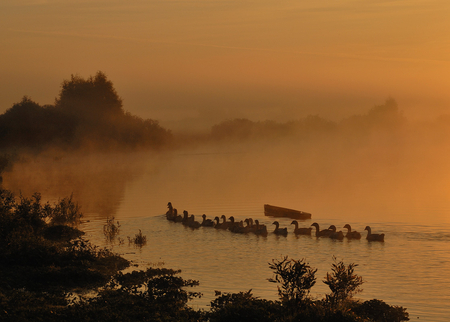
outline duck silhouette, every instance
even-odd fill
[[[314,223],[310,226],[314,226],[316,229],[316,237],[329,237],[333,232],[333,231],[328,229],[322,230],[320,230],[320,227],[318,223]]]
[[[327,229],[332,231],[332,232],[329,236],[329,238],[334,239],[342,240],[344,239],[344,235],[342,231],[336,231],[337,229],[335,225],[332,225]]]
[[[347,224],[342,228],[347,228],[348,230],[345,236],[346,238],[351,239],[361,239],[361,235],[360,233],[356,231],[352,231],[351,225]]]
[[[291,225],[294,224],[295,226],[294,230],[294,234],[301,235],[311,235],[312,228],[310,227],[305,228],[303,227],[298,228],[298,224],[297,220],[293,220],[291,224]]]
[[[287,228],[279,228],[279,224],[278,221],[274,221],[273,224],[276,226],[274,230],[274,233],[278,235],[287,236],[288,233]]]
[[[372,234],[370,226],[366,226],[365,228],[368,232],[366,239],[369,241],[379,241],[384,242],[385,233],[379,234]]]
[[[266,225],[262,224],[259,224],[259,220],[255,220],[255,234],[260,235],[267,236],[268,233]]]
[[[202,219],[201,225],[207,227],[213,227],[214,225],[214,221],[210,219],[208,219],[206,218],[206,214],[204,214],[202,215],[203,221]]]

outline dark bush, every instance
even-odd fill
[[[387,304],[381,300],[374,299],[366,301],[352,309],[359,316],[367,318],[374,322],[394,322],[409,321],[409,314],[407,313],[405,308],[397,306],[391,306]]]
[[[226,293],[218,297],[213,301],[211,303],[211,310],[208,316],[210,322],[225,322],[229,321],[242,322],[265,322],[276,321],[278,316],[280,315],[281,308],[280,303],[257,298],[252,295],[250,289],[248,292],[230,293]]]

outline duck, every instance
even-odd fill
[[[168,202],[167,207],[168,207],[168,211],[166,212],[166,216],[167,220],[173,220],[173,207],[171,203],[172,202]]]
[[[348,230],[345,236],[346,238],[351,239],[361,239],[361,235],[360,233],[356,231],[352,231],[351,225],[347,224],[342,228],[347,228]]]
[[[239,233],[245,233],[254,232],[256,231],[256,227],[252,227],[249,220],[247,219],[243,220],[245,221],[240,221],[239,225],[233,228],[232,232]],[[245,227],[244,224],[244,223],[246,223]]]
[[[181,223],[184,225],[188,225],[189,223],[189,216],[188,211],[184,210],[183,213],[183,218]]]
[[[279,224],[278,221],[275,221],[271,224],[274,224],[276,227],[274,231],[275,234],[280,235],[287,236],[288,233],[287,228],[279,228]]]
[[[220,223],[218,217],[215,218],[217,218],[217,222],[215,226],[215,228],[220,229],[227,229],[229,228],[231,223],[226,221],[226,216],[224,215],[222,215],[221,218],[223,221],[224,222]]]
[[[193,214],[189,217],[188,223],[187,225],[192,228],[198,228],[202,225],[197,221],[195,221],[195,218]]]
[[[232,231],[233,232],[239,227],[241,226],[242,227],[243,227],[243,223],[242,226],[241,225],[241,223],[239,222],[235,222],[235,220],[234,216],[230,216],[229,219],[228,226],[228,230]]]
[[[321,231],[318,223],[314,223],[310,226],[312,226],[316,227],[316,237],[329,237],[331,235],[332,231],[327,229]]]
[[[367,230],[368,232],[366,239],[369,241],[379,241],[384,242],[384,238],[385,234],[384,233],[380,234],[373,234],[372,235],[370,226],[366,226],[364,230]]]
[[[219,229],[220,229],[220,225],[221,226],[220,220],[218,216],[217,215],[214,219],[214,228]]]
[[[179,215],[178,216],[177,210],[178,209],[174,208],[174,212],[173,219],[174,222],[182,222],[183,220],[183,216]]]
[[[310,227],[307,228],[301,227],[299,229],[297,220],[293,220],[291,224],[291,225],[294,224],[295,226],[294,230],[294,234],[301,235],[311,235],[312,228]]]
[[[266,225],[262,224],[259,224],[259,220],[255,220],[255,229],[254,233],[258,235],[261,235],[266,236],[268,234]]]
[[[241,222],[235,223],[235,225],[229,228],[230,231],[234,233],[248,233],[248,227],[246,226],[244,226],[244,221],[239,221]]]
[[[248,218],[243,221],[247,224],[244,228],[246,228],[247,232],[253,232],[253,234],[256,230],[256,225],[253,224],[253,220],[252,218]]]
[[[335,225],[331,225],[328,229],[329,230],[333,231],[332,232],[329,237],[329,238],[334,239],[342,240],[344,239],[344,235],[342,231],[336,231],[337,229]]]
[[[204,214],[202,215],[203,221],[202,219],[201,225],[207,227],[213,227],[214,225],[214,221],[210,219],[206,219],[206,214]]]

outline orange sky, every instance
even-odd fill
[[[3,0],[0,4],[0,113],[27,95],[40,104],[51,104],[58,93],[61,82],[72,74],[88,77],[100,69],[112,80],[124,102],[124,109],[140,116],[157,119],[168,128],[210,125],[226,118],[245,117],[255,120],[270,118],[282,121],[315,114],[337,120],[354,113],[364,113],[390,96],[396,99],[408,118],[432,117],[450,111],[450,2],[443,0],[411,0],[383,1],[321,0],[317,1],[241,0],[155,1],[141,0],[121,1],[91,0]]]

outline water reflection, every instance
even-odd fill
[[[88,154],[84,155],[76,154],[67,154],[60,157],[42,155],[31,159],[25,159],[14,164],[12,171],[5,173],[3,187],[19,194],[30,196],[36,192],[41,192],[43,200],[54,201],[73,194],[73,199],[81,205],[81,209],[84,215],[89,218],[105,218],[115,216],[124,199],[126,186],[143,174],[149,158],[145,157],[144,163],[138,154],[129,155],[121,154]]]

